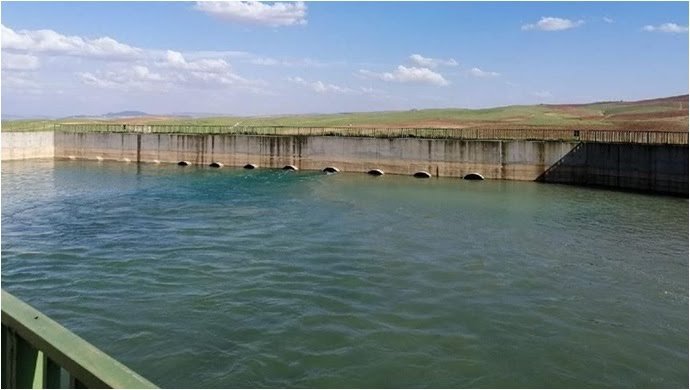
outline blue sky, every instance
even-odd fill
[[[484,107],[517,104],[585,102],[605,100],[632,100],[688,93],[688,2],[581,3],[509,3],[315,2],[218,4],[205,2],[2,3],[2,110],[3,114],[59,116],[101,113],[133,109],[159,114],[189,112],[219,113],[236,115],[393,110],[440,107]]]

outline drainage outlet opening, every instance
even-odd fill
[[[379,169],[372,169],[367,172],[368,175],[375,176],[380,176],[384,175],[384,174],[383,170]]]
[[[191,165],[190,162],[186,161],[181,161],[176,165],[181,166],[187,166]]]
[[[415,175],[412,175],[416,178],[431,178],[431,174],[429,172],[425,171],[419,171],[413,174]]]
[[[322,171],[326,173],[337,173],[341,171],[336,167],[329,166],[329,167],[324,168]]]
[[[282,169],[288,171],[296,171],[299,169],[296,166],[292,165],[287,165],[282,168]]]
[[[213,162],[208,166],[215,168],[221,168],[225,165],[223,163],[219,162]]]
[[[481,174],[477,173],[469,173],[463,177],[463,179],[468,180],[484,180],[484,178]]]
[[[244,165],[243,169],[253,169],[257,168],[257,165],[249,163],[249,164]]]

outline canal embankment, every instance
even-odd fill
[[[159,134],[103,133],[67,133],[57,132],[56,137],[56,158],[64,158],[171,163],[186,161],[194,165],[207,166],[216,161],[226,166],[242,167],[248,164],[254,164],[260,168],[282,168],[291,164],[301,170],[322,170],[327,167],[334,167],[343,172],[366,172],[377,168],[388,174],[411,175],[419,171],[426,171],[437,177],[464,177],[467,173],[478,172],[488,179],[533,180],[578,144],[567,142],[467,140],[447,139],[385,138],[322,136],[221,135]]]
[[[177,163],[184,161],[194,165],[209,166],[213,163],[220,166],[244,167],[249,164],[259,168],[281,168],[289,166],[305,170],[321,170],[330,166],[344,172],[367,172],[377,169],[386,174],[412,175],[423,170],[436,177],[464,177],[475,172],[487,179],[521,180],[603,187],[688,196],[688,133],[634,132],[594,132],[533,130],[521,131],[476,131],[464,129],[409,129],[271,128],[231,129],[159,126],[80,125],[64,126],[48,136],[43,133],[3,133],[3,152],[3,159],[43,157],[149,163]],[[52,138],[52,149],[46,146]]]

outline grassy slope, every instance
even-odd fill
[[[64,119],[58,122],[81,123],[86,122],[156,124],[215,125],[265,125],[325,127],[337,126],[382,127],[424,127],[519,128],[641,130],[688,131],[688,95],[633,102],[606,102],[572,105],[551,105],[511,106],[477,110],[463,109],[434,109],[388,112],[351,113],[319,115],[302,115],[263,117],[217,117],[192,119],[171,117],[145,117],[109,120],[86,120]],[[31,130],[45,128],[47,121],[2,121],[3,128],[13,128]]]
[[[579,119],[567,113],[553,115],[548,108],[541,106],[511,106],[506,107],[479,110],[457,109],[434,109],[411,111],[356,113],[321,115],[280,116],[276,117],[225,117],[194,119],[184,119],[174,118],[154,122],[164,124],[187,124],[232,125],[239,122],[243,125],[325,126],[348,126],[425,127],[522,127],[545,126],[574,126]]]

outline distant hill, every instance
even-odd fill
[[[139,118],[136,123],[165,124],[247,126],[384,127],[474,128],[521,129],[637,130],[688,131],[688,95],[676,96],[635,101],[616,101],[579,104],[556,104],[520,105],[481,109],[448,108],[444,109],[415,109],[404,111],[360,112],[346,112],[331,114],[278,115],[256,117],[220,116],[200,118]]]
[[[224,115],[219,113],[199,112],[174,112],[170,114],[167,116],[178,117],[188,117],[193,118],[208,117],[213,117],[220,116]]]
[[[110,112],[106,114],[102,115],[103,117],[110,118],[133,117],[151,116],[151,115],[145,112],[139,111],[121,111],[119,112]]]
[[[644,106],[673,105],[679,104],[687,108],[688,103],[690,96],[686,94],[687,95],[682,95],[660,98],[649,99],[634,101],[625,101],[621,100],[617,101],[606,101],[578,104],[545,104],[545,106],[558,107],[573,107],[609,105],[626,106]]]
[[[6,114],[2,114],[2,120],[4,121],[9,120],[7,121],[20,120],[43,120],[54,119],[57,117],[45,116],[30,116],[20,115]]]
[[[675,96],[635,101],[610,101],[579,104],[554,104],[520,105],[481,109],[446,108],[442,109],[415,109],[404,111],[358,112],[343,112],[335,114],[316,114],[280,115],[245,117],[185,112],[169,115],[155,115],[135,110],[108,113],[102,116],[76,116],[59,120],[64,123],[85,123],[94,122],[105,123],[234,126],[290,126],[313,127],[394,127],[526,129],[633,130],[688,131],[688,95]],[[21,122],[26,122],[28,126],[31,121],[13,121],[3,116],[3,126],[19,126]]]

